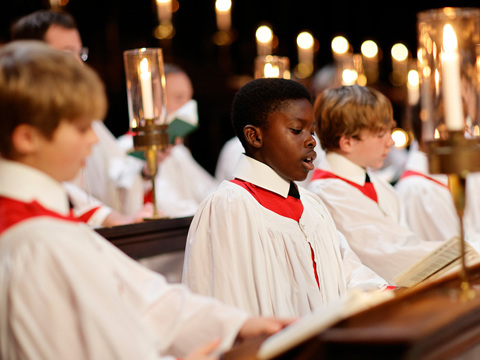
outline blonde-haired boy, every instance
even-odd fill
[[[18,41],[3,46],[0,50],[0,169],[0,359],[153,359],[179,357],[190,359],[203,359],[220,345],[219,351],[231,345],[235,338],[274,332],[282,326],[282,322],[270,319],[250,318],[243,312],[211,299],[194,295],[181,285],[169,285],[162,276],[146,269],[117,249],[72,214],[66,192],[61,183],[75,177],[97,139],[91,126],[93,119],[103,118],[107,105],[104,87],[97,74],[70,54],[53,49],[40,41]]]
[[[394,188],[369,170],[380,168],[392,145],[391,130],[395,124],[391,103],[383,94],[371,88],[354,85],[326,90],[318,96],[315,103],[316,131],[322,146],[326,152],[326,156],[314,173],[309,188],[321,198],[327,206],[338,228],[345,236],[350,246],[364,263],[393,285],[397,275],[438,246],[440,242],[428,242],[421,239],[406,226],[402,217],[401,205]]]

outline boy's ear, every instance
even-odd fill
[[[22,124],[17,126],[14,130],[12,134],[12,144],[16,152],[22,155],[30,154],[35,151],[37,147],[40,134],[37,129],[27,124]]]
[[[259,148],[262,146],[262,133],[260,128],[252,125],[246,125],[243,130],[245,139],[246,139],[247,143],[251,145],[252,147]]]
[[[348,136],[342,135],[339,141],[339,146],[340,150],[346,153],[350,153],[352,150],[353,142],[354,140],[352,136]]]

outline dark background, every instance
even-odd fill
[[[200,127],[185,140],[197,161],[210,172],[214,172],[218,154],[224,142],[234,135],[229,119],[231,102],[238,87],[253,76],[253,63],[256,55],[255,32],[261,22],[268,22],[278,39],[278,47],[273,51],[276,55],[289,56],[292,68],[297,62],[295,38],[301,30],[310,30],[319,43],[319,49],[315,58],[316,71],[332,61],[330,42],[335,35],[342,34],[351,42],[355,53],[359,53],[361,43],[367,39],[374,39],[383,51],[380,83],[388,96],[394,93],[388,77],[391,70],[390,47],[397,42],[405,43],[412,54],[416,54],[416,15],[419,11],[447,6],[468,7],[480,7],[480,1],[408,1],[361,2],[290,0],[233,0],[232,21],[237,37],[230,46],[220,47],[213,43],[212,36],[216,30],[214,0],[178,0],[179,9],[172,15],[176,33],[171,41],[156,40],[152,32],[158,24],[154,0],[70,0],[63,9],[75,16],[84,43],[90,50],[88,63],[99,72],[106,85],[110,103],[110,108],[105,123],[116,137],[128,130],[127,104],[123,63],[123,50],[144,47],[163,47],[166,61],[172,61],[182,66],[191,77],[195,91],[194,98],[198,101]],[[36,10],[50,7],[46,0],[18,0],[3,3],[0,12],[0,43],[8,42],[9,38],[9,28],[13,20]],[[401,118],[402,114],[396,114],[397,120]]]

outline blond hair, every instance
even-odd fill
[[[68,53],[53,49],[43,42],[34,40],[18,40],[0,47],[0,154],[5,157],[10,158],[14,151],[11,140],[12,133],[19,124],[28,124],[39,130],[49,140],[61,121],[79,122],[105,118],[107,107],[107,100],[103,83],[97,74],[87,65],[80,63],[75,57]]]
[[[359,138],[360,132],[365,129],[373,133],[393,128],[395,124],[391,102],[387,97],[378,91],[368,87],[354,85],[328,89],[319,94],[314,104],[316,123],[316,132],[322,146],[326,151],[339,149],[339,141],[342,136],[349,136]]]

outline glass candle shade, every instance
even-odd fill
[[[152,146],[163,147],[168,144],[168,140],[166,116],[165,79],[162,49],[158,48],[143,48],[139,49],[128,50],[124,52],[124,61],[126,76],[127,93],[130,124],[130,131],[133,135],[134,145],[137,150],[146,150]]]
[[[480,9],[468,8],[443,8],[424,11],[417,14],[418,44],[418,70],[420,82],[420,91],[422,138],[423,142],[448,139],[454,131],[467,138],[478,138],[480,118],[479,108],[480,80]]]
[[[254,79],[263,78],[283,78],[290,79],[290,63],[288,57],[275,56],[271,55],[261,56],[256,57],[255,63]]]

